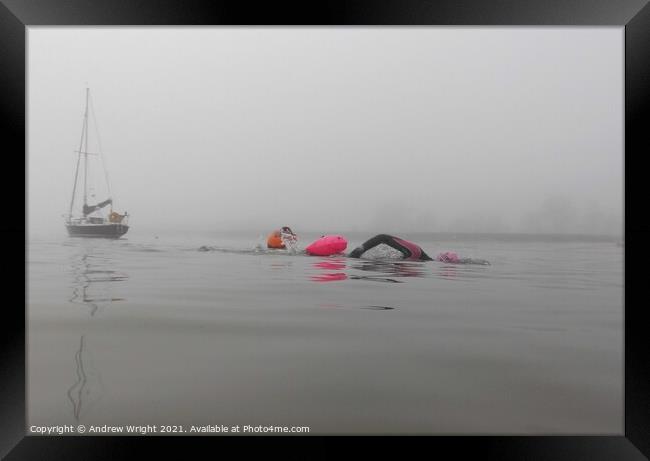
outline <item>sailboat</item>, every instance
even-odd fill
[[[93,204],[88,204],[89,190],[93,190],[88,181],[88,156],[101,156],[101,147],[98,153],[88,152],[89,88],[86,88],[86,103],[79,150],[77,159],[74,183],[70,205],[69,212],[65,217],[65,225],[70,237],[90,237],[119,238],[129,230],[128,219],[128,213],[121,214],[113,210],[113,201],[111,197],[107,171],[102,161],[109,197],[103,201]],[[80,176],[80,167],[83,162],[83,205],[80,210],[76,210],[78,214],[73,214],[75,202]],[[104,215],[108,206],[108,214]],[[91,192],[90,197],[95,197]]]

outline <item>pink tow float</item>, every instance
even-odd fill
[[[323,256],[328,256],[341,253],[347,248],[347,242],[345,238],[339,235],[326,235],[318,239],[305,248],[305,250],[308,255]]]

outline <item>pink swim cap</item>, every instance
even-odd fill
[[[449,252],[443,252],[438,254],[436,258],[437,261],[454,263],[458,263],[460,260],[458,256],[455,252],[447,251]]]

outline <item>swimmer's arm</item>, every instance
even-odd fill
[[[386,234],[378,234],[365,242],[350,252],[348,256],[354,258],[360,258],[362,254],[371,249],[383,243],[388,245],[394,248],[403,253],[403,251],[400,247],[396,246],[392,239],[392,237]]]

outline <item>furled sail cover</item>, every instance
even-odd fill
[[[104,207],[112,203],[112,199],[108,199],[96,205],[88,205],[84,204],[83,208],[83,212],[84,216],[86,216],[91,213]]]

